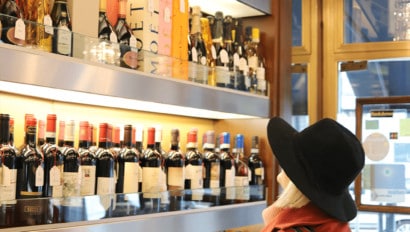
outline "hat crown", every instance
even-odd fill
[[[305,168],[308,176],[320,191],[325,191],[331,194],[340,194],[345,191],[362,169],[364,164],[364,159],[362,146],[355,136],[349,131],[334,121],[329,119],[324,119],[319,122],[305,129],[296,136],[296,142],[299,149],[297,153],[299,160]]]

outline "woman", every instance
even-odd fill
[[[265,224],[262,232],[285,232],[304,231],[327,232],[335,231],[340,232],[350,231],[348,222],[356,216],[357,210],[348,188],[362,169],[364,164],[364,153],[360,141],[347,129],[332,119],[322,119],[299,133],[281,118],[275,117],[269,121],[267,130],[270,146],[282,169],[276,179],[283,189],[282,194],[273,204],[264,210],[262,214]]]

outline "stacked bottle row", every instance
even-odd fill
[[[248,26],[243,29],[242,19],[234,18],[229,15],[224,16],[222,11],[217,11],[214,16],[212,15],[203,16],[200,6],[193,6],[191,9],[189,43],[189,60],[193,62],[190,77],[195,81],[223,87],[246,91],[262,95],[267,95],[267,89],[265,77],[264,60],[259,47],[260,37],[259,27]],[[196,66],[193,64],[198,64],[203,66]]]
[[[264,200],[264,168],[258,152],[258,137],[253,136],[251,154],[246,159],[244,149],[244,136],[240,134],[236,135],[234,148],[230,150],[230,133],[224,131],[216,139],[214,130],[203,133],[202,152],[198,150],[198,131],[194,128],[187,133],[186,152],[180,150],[180,133],[178,129],[171,129],[171,146],[167,152],[161,146],[162,129],[153,127],[147,128],[146,148],[143,148],[144,128],[140,126],[125,125],[121,137],[121,129],[108,123],[100,123],[98,131],[98,145],[93,144],[93,125],[86,121],[81,121],[79,126],[78,147],[74,148],[75,121],[59,121],[58,139],[56,138],[57,118],[54,114],[47,115],[47,120],[37,120],[32,114],[27,114],[25,120],[25,143],[18,150],[14,145],[14,120],[7,114],[0,114],[1,165],[2,175],[0,193],[1,202],[5,205],[16,205],[16,199],[31,199],[38,198],[65,199],[63,205],[67,206],[64,215],[65,221],[77,220],[75,215],[84,218],[80,212],[82,204],[76,197],[97,195],[107,197],[101,200],[105,210],[105,217],[134,214],[138,211],[145,213],[184,209],[186,202],[193,201],[209,202],[214,205],[260,200]],[[125,213],[120,204],[132,199],[117,194],[137,193],[142,192],[143,198],[133,214],[129,210],[129,204]],[[211,193],[206,193],[204,189],[210,189]],[[249,188],[255,184],[259,188]],[[190,190],[189,195],[183,190]],[[41,224],[45,222],[39,219]]]

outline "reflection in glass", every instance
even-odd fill
[[[388,41],[410,40],[410,2],[406,0],[374,0],[370,1],[366,0],[345,0],[344,3],[345,24],[344,32],[345,38],[345,43],[375,42]]]
[[[302,46],[302,0],[292,0],[292,46]]]

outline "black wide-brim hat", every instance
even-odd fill
[[[345,222],[349,221],[356,217],[357,211],[356,205],[349,192],[348,188],[362,169],[364,165],[364,152],[361,144],[357,137],[347,129],[332,119],[326,118],[319,121],[308,127],[300,132],[297,131],[284,120],[278,117],[273,117],[269,122],[267,128],[267,134],[271,148],[280,165],[287,175],[303,194],[310,199],[313,203],[331,216]]]

